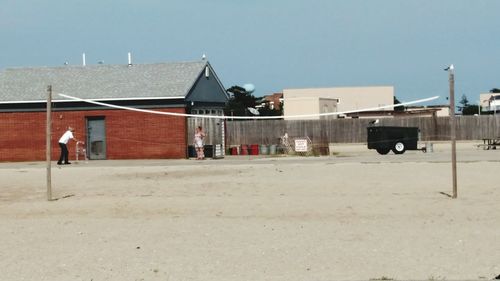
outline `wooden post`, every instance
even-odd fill
[[[46,127],[46,166],[47,172],[46,176],[47,192],[47,199],[48,201],[52,201],[52,196],[51,173],[51,114],[52,92],[52,87],[50,84],[47,88],[47,100]]]
[[[451,138],[452,160],[452,177],[453,191],[452,198],[457,198],[457,182],[456,159],[456,129],[455,110],[454,87],[454,68],[452,64],[448,69],[449,75],[450,99],[450,114]]]

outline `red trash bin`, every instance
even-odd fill
[[[242,143],[241,148],[240,155],[246,155],[250,154],[248,152],[248,146],[243,144]]]
[[[258,155],[259,153],[259,145],[257,144],[252,144],[250,147],[250,154],[253,155]]]
[[[238,148],[236,147],[231,147],[230,154],[233,155],[238,155]]]

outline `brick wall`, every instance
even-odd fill
[[[179,117],[118,110],[94,110],[92,111],[56,111],[52,113],[52,160],[57,161],[60,151],[57,141],[69,125],[75,128],[75,137],[80,140],[86,141],[86,117],[101,116],[105,118],[106,134],[106,147],[107,159],[177,159],[186,157],[186,124],[185,117]],[[46,138],[46,112],[23,112],[21,113],[0,113],[0,161],[40,161],[45,160]],[[70,160],[75,159],[75,142],[71,140],[68,144]],[[159,110],[180,113],[185,113],[184,108],[171,108]]]

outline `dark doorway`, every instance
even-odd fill
[[[106,159],[106,144],[105,117],[87,117],[87,150],[89,155],[89,159],[94,160],[102,160]]]

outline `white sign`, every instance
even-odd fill
[[[298,152],[307,152],[308,150],[308,144],[307,139],[295,139],[295,151]]]

